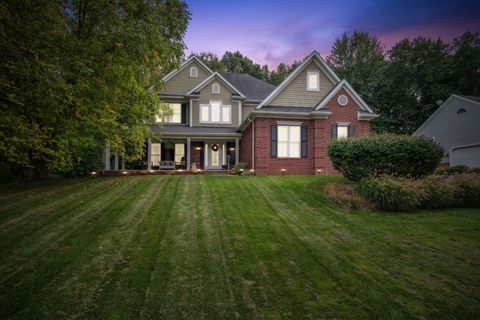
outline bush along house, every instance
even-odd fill
[[[148,170],[179,169],[192,170],[196,169],[211,170],[229,169],[239,162],[243,162],[258,175],[298,175],[333,174],[334,170],[326,154],[327,145],[331,139],[344,138],[367,134],[370,129],[370,121],[378,116],[355,91],[346,80],[341,80],[315,50],[277,87],[249,75],[213,72],[195,56],[188,59],[181,66],[164,77],[164,87],[159,93],[160,98],[169,105],[174,114],[168,119],[156,118],[162,125],[150,124],[152,131],[162,133],[162,141],[148,141],[147,152]]]

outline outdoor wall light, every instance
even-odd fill
[[[200,151],[202,148],[201,147],[197,147],[194,149]]]

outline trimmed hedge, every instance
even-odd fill
[[[351,139],[334,140],[328,145],[327,152],[335,168],[350,180],[358,181],[369,176],[391,175],[397,177],[406,177],[419,178],[433,173],[441,160],[443,149],[439,144],[432,140],[427,138],[402,135],[383,134]]]
[[[438,209],[455,207],[474,208],[480,207],[480,176],[476,175],[457,175],[459,176],[441,177],[430,177],[418,180],[390,177],[392,176],[370,177],[362,180],[357,186],[357,191],[363,196],[374,203],[377,210],[384,211],[393,211],[402,212],[413,211],[419,209]]]

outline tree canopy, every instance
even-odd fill
[[[35,0],[16,1],[8,0],[0,3],[0,20],[2,25],[0,35],[0,68],[2,76],[0,80],[1,99],[0,108],[0,162],[36,174],[50,170],[66,173],[81,167],[86,168],[94,166],[93,161],[98,158],[99,150],[107,143],[129,161],[142,158],[144,141],[151,133],[141,120],[152,121],[155,113],[160,113],[162,105],[156,94],[156,89],[161,83],[161,75],[181,62],[185,46],[183,40],[190,16],[187,6],[184,2],[174,0],[160,1],[143,1],[71,0],[67,1]]]

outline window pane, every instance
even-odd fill
[[[207,105],[201,105],[201,113],[200,118],[202,122],[208,122],[209,120],[209,106]]]
[[[289,127],[290,133],[290,141],[293,142],[300,142],[301,138],[301,127],[299,126],[291,126]]]
[[[288,142],[284,141],[279,141],[277,147],[277,156],[280,157],[288,157]]]
[[[230,106],[222,106],[222,122],[227,122],[227,123],[231,121],[230,118]]]
[[[291,142],[289,146],[289,150],[290,152],[289,157],[300,157],[300,146],[301,146],[299,142]]]
[[[160,154],[161,150],[161,144],[159,143],[152,143],[151,146],[151,151],[152,155],[156,154],[156,155]]]
[[[216,102],[212,102],[211,105],[211,121],[214,122],[220,122],[220,103]]]
[[[182,142],[182,144],[175,144],[175,161],[178,162],[184,161],[185,155],[185,146]]]
[[[181,104],[170,104],[170,108],[172,109],[173,113],[173,114],[171,117],[169,122],[176,123],[180,123],[181,121]]]
[[[311,90],[316,90],[318,87],[318,83],[319,79],[318,78],[318,74],[309,74],[308,77],[308,89]]]
[[[280,124],[277,128],[278,134],[278,141],[283,141],[287,142],[288,140],[288,126],[280,126]]]
[[[337,129],[337,138],[347,138],[348,136],[348,126],[338,126]]]

